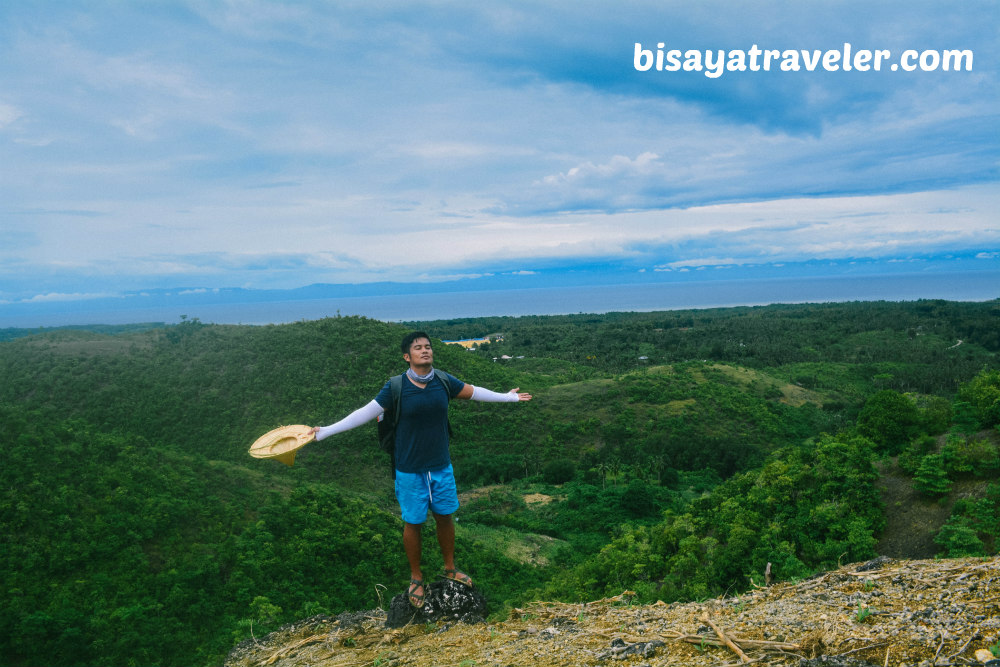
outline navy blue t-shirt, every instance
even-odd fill
[[[450,462],[448,428],[448,412],[449,398],[444,384],[438,379],[437,374],[447,375],[452,399],[463,389],[464,383],[451,375],[435,369],[435,377],[423,388],[418,387],[404,375],[400,395],[400,415],[396,430],[395,466],[398,471],[409,473],[419,473],[444,469]],[[392,408],[392,392],[388,381],[375,399],[388,413]]]

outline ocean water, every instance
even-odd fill
[[[60,311],[4,313],[0,307],[0,327],[30,327],[78,324],[117,324],[139,322],[178,322],[182,315],[207,323],[230,324],[276,324],[341,315],[358,315],[385,321],[415,321],[503,315],[509,316],[671,310],[794,303],[868,301],[910,301],[922,299],[942,299],[954,301],[985,301],[1000,298],[1000,271],[781,279],[560,287],[482,291],[468,291],[245,303],[209,303],[155,308],[89,309],[75,303]]]
[[[960,301],[982,301],[1000,298],[1000,272],[987,281],[971,280],[968,274],[939,274],[930,279],[924,276],[891,276],[872,278],[817,278],[750,281],[723,281],[686,283],[584,286],[370,297],[261,304],[238,309],[243,323],[284,322],[337,315],[360,315],[384,321],[414,321],[502,315],[510,316],[672,310],[701,308],[764,305],[786,303],[937,299]]]

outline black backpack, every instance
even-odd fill
[[[390,377],[389,381],[392,398],[392,410],[386,410],[379,416],[377,425],[379,445],[390,457],[392,476],[395,480],[395,436],[396,428],[401,412],[401,393],[404,374]],[[451,398],[450,385],[446,375],[434,373],[444,386],[449,403]],[[451,423],[449,418],[448,425],[448,434],[452,435]]]

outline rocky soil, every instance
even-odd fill
[[[588,604],[538,603],[514,611],[507,621],[472,623],[453,621],[420,622],[395,629],[386,628],[387,614],[382,610],[309,619],[274,632],[258,642],[251,640],[236,647],[225,662],[226,667],[300,667],[495,666],[670,665],[712,666],[746,664],[812,666],[910,666],[999,664],[988,649],[1000,650],[1000,558],[902,561],[884,558],[866,564],[854,564],[804,581],[779,583],[738,596],[693,603],[634,605],[630,593]]]

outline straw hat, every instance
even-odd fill
[[[303,425],[289,425],[274,429],[257,439],[249,450],[249,454],[255,458],[268,459],[275,459],[289,466],[293,465],[297,450],[315,439],[315,435],[311,427]]]

